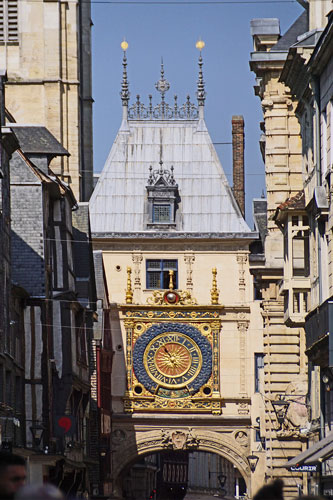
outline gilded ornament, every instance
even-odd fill
[[[163,302],[163,293],[158,290],[154,290],[151,297],[148,297],[146,302],[150,305],[161,305]]]
[[[146,302],[150,305],[172,305],[176,306],[183,305],[197,305],[196,299],[192,297],[190,291],[184,291],[180,290],[176,291],[173,288],[173,283],[172,274],[170,274],[170,282],[169,284],[170,288],[166,292],[162,292],[159,290],[155,290],[152,292],[152,296],[148,297]],[[169,271],[169,273],[173,273],[173,271]]]
[[[218,305],[219,303],[219,291],[217,288],[217,278],[216,280],[217,273],[217,269],[213,267],[212,272],[213,278],[212,282],[211,297],[211,304],[214,305]]]
[[[146,329],[146,325],[143,323],[136,323],[134,327],[134,332],[137,334],[142,334]]]
[[[206,335],[210,334],[212,330],[210,325],[206,323],[202,323],[204,324],[199,325],[199,328],[202,334]]]
[[[126,304],[132,304],[133,302],[133,293],[131,279],[131,275],[132,271],[131,267],[128,266],[127,269],[127,280],[126,299]]]

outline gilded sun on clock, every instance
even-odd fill
[[[156,365],[161,373],[168,376],[180,376],[187,372],[191,365],[192,358],[188,350],[183,345],[176,343],[168,343],[158,349],[155,355],[155,361]]]
[[[163,333],[154,337],[147,346],[144,352],[144,364],[148,374],[159,386],[171,388],[181,388],[191,383],[198,375],[201,369],[202,363],[202,354],[200,349],[196,342],[190,337],[179,332],[171,332]]]

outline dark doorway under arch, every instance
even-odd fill
[[[122,474],[123,497],[127,500],[204,500],[209,498],[242,499],[246,493],[246,486],[245,481],[238,469],[227,459],[217,454],[203,451],[166,450],[141,457]]]

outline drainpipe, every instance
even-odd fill
[[[320,88],[319,81],[318,77],[312,75],[312,82],[314,90],[314,95],[315,121],[315,131],[316,153],[316,182],[317,186],[322,185],[321,158],[321,123],[320,108],[321,110],[320,101]],[[321,236],[319,230],[318,223],[317,225],[317,236],[318,258],[318,269],[319,291],[319,304],[323,303],[322,302],[322,283],[321,274],[322,270],[321,261]]]

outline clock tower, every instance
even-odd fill
[[[176,96],[172,105],[165,99],[170,86],[165,77],[163,62],[156,88],[161,100],[155,104],[151,95],[145,105],[139,95],[131,105],[127,75],[127,43],[123,41],[122,120],[120,128],[90,201],[91,224],[94,248],[102,252],[111,304],[112,338],[114,351],[111,388],[112,422],[102,421],[102,433],[110,433],[112,442],[110,475],[113,483],[113,497],[122,498],[125,492],[138,500],[149,497],[149,489],[161,470],[163,486],[177,470],[177,482],[187,489],[202,475],[211,483],[213,474],[218,492],[218,469],[226,476],[225,493],[240,496],[238,485],[243,485],[249,497],[263,481],[265,453],[259,424],[264,417],[259,393],[263,374],[260,362],[263,355],[262,324],[259,301],[254,298],[252,277],[250,273],[250,246],[259,236],[249,228],[229,185],[204,121],[205,89],[201,51],[204,45],[200,40],[199,70],[196,106],[189,97],[180,105]],[[258,460],[255,468],[247,458],[253,456]],[[184,466],[188,468],[189,481],[185,480]],[[159,465],[152,466],[157,456]]]

